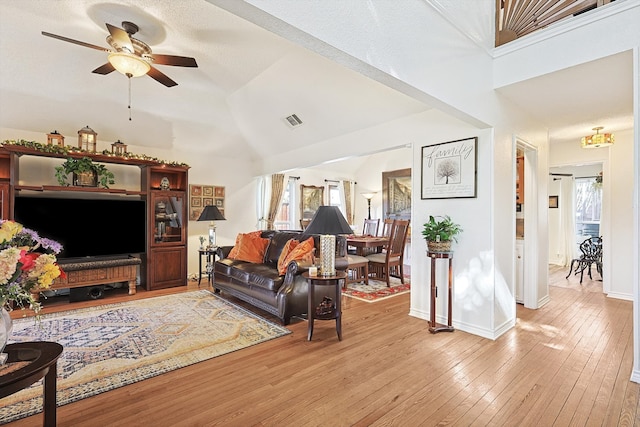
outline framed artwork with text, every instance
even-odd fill
[[[469,138],[422,147],[421,158],[422,162],[421,181],[421,199],[471,198],[475,198],[477,193],[476,177],[477,173],[477,149],[478,137]]]

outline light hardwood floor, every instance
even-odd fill
[[[216,426],[423,426],[440,425],[469,426],[625,426],[640,425],[638,413],[639,385],[629,381],[632,368],[632,302],[609,299],[597,290],[598,282],[580,285],[571,278],[565,281],[563,269],[552,272],[551,302],[537,311],[517,306],[517,326],[494,342],[460,331],[431,335],[426,321],[408,316],[409,294],[370,304],[344,297],[343,341],[337,340],[333,322],[317,322],[312,342],[306,342],[306,321],[298,320],[288,327],[293,334],[57,408],[59,426]],[[41,414],[11,423],[14,427],[41,425]],[[140,292],[135,298],[171,293],[176,289],[154,292]],[[132,298],[115,296],[100,303]],[[51,303],[46,310],[63,309]],[[91,303],[76,303],[76,307]]]

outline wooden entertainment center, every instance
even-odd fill
[[[86,195],[97,194],[121,197],[138,198],[146,202],[146,252],[115,260],[95,260],[68,263],[67,279],[56,279],[51,289],[65,288],[124,282],[128,282],[129,294],[135,294],[138,265],[140,272],[140,284],[148,290],[152,290],[178,286],[186,286],[187,274],[187,236],[188,216],[187,211],[188,165],[169,164],[153,159],[74,151],[62,154],[15,144],[3,144],[0,148],[0,212],[3,219],[14,219],[14,198],[21,192],[26,192]],[[109,188],[21,184],[19,173],[21,156],[36,156],[60,159],[90,157],[94,162],[132,166],[140,169],[140,187],[136,190]],[[52,167],[51,177],[55,172]],[[79,230],[86,233],[90,230]],[[66,264],[61,263],[64,270]]]

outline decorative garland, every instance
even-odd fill
[[[187,163],[171,162],[148,156],[143,154],[136,154],[128,152],[120,154],[114,154],[107,150],[103,150],[102,152],[93,152],[76,147],[68,145],[62,147],[51,144],[44,144],[33,141],[28,141],[20,139],[22,140],[4,140],[2,144],[5,145],[16,145],[31,149],[44,153],[56,154],[66,156],[70,153],[97,154],[106,156],[140,160],[150,161],[171,166],[189,167]]]

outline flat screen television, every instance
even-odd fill
[[[80,259],[119,257],[133,254],[144,253],[146,249],[146,210],[145,201],[139,199],[115,198],[88,199],[84,198],[30,197],[20,196],[15,198],[14,211],[14,220],[35,231],[41,236],[56,240],[64,246],[58,257],[61,261],[66,259],[73,261]]]

